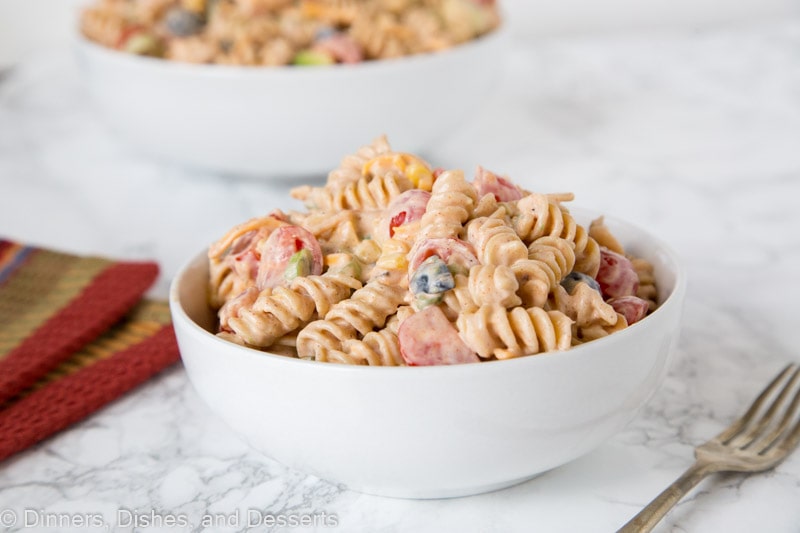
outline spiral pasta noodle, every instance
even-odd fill
[[[117,2],[103,2],[100,6],[88,9],[82,13],[81,24],[83,33],[90,39],[103,45],[109,47],[115,47],[122,37],[127,25],[125,12],[119,8],[121,3]]]
[[[411,181],[400,173],[390,173],[386,175],[373,178],[361,177],[357,181],[338,188],[297,188],[292,191],[292,195],[296,198],[302,200],[315,209],[330,212],[353,209],[363,210],[368,209],[382,209],[388,206],[390,201],[401,193],[412,188]]]
[[[517,293],[520,285],[512,268],[504,265],[484,264],[475,266],[470,269],[468,280],[468,288],[471,299],[477,306],[492,305],[497,305],[510,308],[523,304]]]
[[[208,293],[210,306],[216,309],[221,307],[225,302],[242,293],[250,287],[254,286],[255,281],[248,277],[240,276],[233,270],[229,264],[219,261],[209,261],[209,274]]]
[[[461,313],[474,311],[484,305],[496,305],[508,308],[518,307],[523,302],[517,294],[519,286],[516,276],[510,267],[499,265],[476,265],[470,269],[468,276],[460,275],[455,276],[455,287],[446,293],[442,300],[444,312],[455,319]]]
[[[572,336],[571,328],[572,320],[560,311],[546,311],[540,308],[530,308],[516,307],[510,311],[501,306],[490,305],[480,307],[476,312],[461,313],[456,323],[461,336],[469,346],[473,347],[480,357],[487,359],[491,357],[506,359],[556,350],[565,350],[571,346]]]
[[[605,302],[600,292],[590,287],[585,283],[578,283],[570,295],[562,286],[556,287],[552,293],[551,300],[551,308],[562,312],[571,318],[578,329],[588,328],[599,325],[604,327],[613,326],[617,323],[618,315],[611,305]]]
[[[600,249],[596,241],[591,237],[583,226],[579,225],[568,211],[560,206],[558,202],[550,200],[546,196],[533,193],[518,201],[518,205],[520,212],[515,221],[516,230],[524,242],[529,243],[543,236],[556,236],[569,240],[575,244],[576,270],[591,276],[596,276],[600,263]]]
[[[219,308],[224,302],[255,285],[255,280],[250,277],[246,263],[238,259],[257,250],[266,237],[271,231],[285,223],[273,215],[262,217],[254,218],[232,228],[221,238],[209,247],[209,300],[212,307]]]
[[[317,212],[302,215],[294,213],[289,216],[290,222],[300,225],[310,231],[319,242],[324,245],[326,253],[343,252],[353,252],[363,244],[364,237],[360,228],[360,212],[347,209],[335,213]]]
[[[384,328],[378,331],[368,332],[362,340],[350,339],[344,341],[342,352],[349,355],[352,360],[352,364],[366,364],[372,366],[404,366],[404,361],[401,354],[399,340],[396,332],[388,328]]]
[[[480,261],[485,264],[509,266],[528,258],[528,250],[513,228],[505,223],[502,219],[491,217],[475,218],[467,224],[467,239],[475,247]]]
[[[312,359],[322,362],[336,362],[348,364],[356,364],[355,360],[342,351],[342,344],[347,340],[356,338],[355,331],[347,324],[322,319],[311,323],[298,332],[296,349],[299,357],[305,359]]]
[[[318,18],[333,25],[350,25],[356,18],[360,8],[358,0],[303,0],[301,3],[302,12],[306,15]]]
[[[589,228],[589,234],[597,243],[601,247],[606,248],[618,254],[625,255],[624,248],[605,224],[603,216],[591,222]]]
[[[498,201],[493,194],[485,194],[477,201],[471,217],[475,218],[486,217],[499,218],[505,220],[507,224],[511,225],[511,221],[514,216],[518,215],[518,211],[515,203]]]
[[[395,313],[398,307],[403,301],[405,291],[401,288],[386,285],[379,282],[371,282],[354,293],[352,297],[337,304],[325,316],[325,320],[346,323],[360,334],[364,335],[370,331],[376,326],[383,326],[387,317]]]
[[[349,299],[340,301],[325,314],[324,318],[310,323],[299,332],[297,340],[298,357],[325,360],[330,358],[334,352],[341,352],[343,341],[365,335],[377,326],[383,326],[387,317],[395,313],[398,307],[402,303],[405,293],[404,289],[374,281],[354,292]]]
[[[326,186],[330,188],[339,189],[357,181],[362,178],[363,169],[366,163],[383,154],[391,152],[391,148],[386,137],[387,136],[378,136],[371,144],[363,146],[353,154],[348,155],[343,158],[339,166],[328,174]]]
[[[560,237],[547,236],[536,239],[529,247],[527,259],[518,261],[511,267],[517,278],[520,287],[519,292],[524,305],[542,307],[550,294],[567,274],[573,270],[575,262],[574,244]]]
[[[350,33],[353,38],[362,48],[367,58],[396,58],[414,53],[413,42],[414,31],[409,27],[403,24],[392,14],[388,12],[371,12],[371,10],[364,10],[353,20]]]
[[[648,302],[648,307],[649,311],[653,311],[657,306],[658,293],[655,283],[655,279],[653,265],[647,260],[626,253],[625,249],[605,224],[603,216],[591,222],[589,228],[590,236],[595,239],[599,246],[621,255],[625,256],[630,260],[639,282],[636,296]]]
[[[382,177],[392,173],[401,175],[410,180],[414,188],[430,192],[433,181],[432,171],[428,163],[413,154],[393,152],[386,152],[375,157],[365,162],[362,169],[363,176],[369,179],[376,177]]]
[[[639,280],[639,284],[636,296],[648,302],[649,311],[653,311],[657,306],[658,293],[655,279],[653,266],[650,262],[643,258],[629,257]]]
[[[463,225],[470,218],[477,199],[477,195],[473,186],[465,180],[463,172],[459,171],[445,171],[436,180],[432,189],[432,194],[425,213],[421,218],[420,238],[436,238],[457,237],[463,233]]]
[[[343,342],[343,352],[348,355],[355,362],[372,366],[404,366],[405,362],[401,354],[399,340],[397,335],[399,324],[414,312],[410,306],[401,306],[395,315],[389,320],[384,328],[367,333],[361,340],[349,339]]]
[[[227,320],[227,328],[248,345],[260,347],[267,347],[273,344],[276,340],[306,323],[315,315],[324,316],[333,305],[349,297],[352,291],[361,288],[361,282],[346,274],[329,272],[323,275],[294,278],[289,287],[277,287],[273,290],[263,291],[251,306],[241,308],[236,315]]]
[[[616,322],[610,326],[604,325],[599,323],[579,328],[574,332],[572,341],[573,345],[579,345],[591,341],[603,338],[616,332],[620,331],[628,326],[626,319],[622,314],[618,314]]]
[[[441,304],[443,312],[445,313],[449,320],[453,321],[457,319],[459,315],[465,312],[475,312],[479,306],[475,303],[475,299],[471,293],[469,286],[469,277],[462,274],[459,274],[454,277],[454,288],[448,291],[443,295]]]

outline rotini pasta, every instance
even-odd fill
[[[590,341],[599,339],[626,328],[628,325],[624,315],[618,313],[618,318],[613,325],[609,326],[598,323],[593,325],[577,329],[573,336],[572,341],[573,345],[579,345]]]
[[[648,303],[648,310],[653,311],[657,306],[658,293],[654,273],[654,269],[652,264],[643,258],[629,257],[631,263],[639,281],[639,285],[635,295]]]
[[[371,366],[404,366],[405,362],[401,355],[399,339],[397,335],[400,322],[415,312],[408,306],[401,306],[382,330],[368,332],[361,340],[351,339],[344,341],[342,351],[358,363],[365,363]]]
[[[501,219],[492,217],[475,218],[467,224],[467,231],[468,241],[475,247],[478,258],[482,264],[499,265],[509,266],[528,258],[528,249],[514,230]]]
[[[559,202],[545,196],[533,193],[523,198],[518,203],[519,213],[515,221],[516,230],[524,242],[529,243],[543,236],[557,236],[574,242],[576,259],[575,270],[594,277],[598,272],[600,260],[600,248],[595,240],[591,238],[585,228],[577,223],[569,212],[561,206]]]
[[[469,288],[469,278],[465,275],[459,274],[454,277],[454,287],[442,295],[442,310],[450,321],[455,321],[459,315],[465,312],[472,312],[476,311],[478,307]]]
[[[635,295],[648,303],[648,310],[652,311],[656,308],[658,295],[653,272],[653,265],[643,258],[638,258],[627,253],[622,245],[616,238],[605,224],[603,217],[599,218],[591,222],[589,229],[590,236],[595,239],[599,246],[617,254],[625,256],[629,259],[638,280],[638,288],[635,292]]]
[[[259,347],[269,347],[279,338],[307,323],[314,315],[325,316],[333,305],[349,297],[352,291],[361,288],[360,281],[347,274],[330,272],[320,276],[303,276],[295,278],[288,287],[277,287],[273,290],[268,289],[261,293],[250,306],[241,308],[235,315],[225,320],[221,319],[221,327],[239,337],[248,345]]]
[[[402,302],[406,291],[401,287],[386,285],[375,280],[354,292],[351,297],[336,304],[325,314],[324,318],[313,322],[299,331],[297,339],[297,349],[299,357],[325,361],[333,357],[341,357],[335,352],[341,352],[344,341],[366,335],[376,327],[382,327],[389,316],[395,313]]]
[[[345,156],[340,163],[339,167],[333,170],[328,174],[326,186],[333,189],[339,189],[357,181],[362,177],[365,164],[379,156],[387,153],[391,151],[389,143],[386,137],[382,135],[375,139],[371,144],[361,147],[356,153]]]
[[[449,238],[458,237],[464,232],[463,224],[468,221],[472,214],[477,199],[477,195],[473,186],[465,180],[463,172],[459,171],[444,171],[436,180],[432,188],[432,194],[428,203],[426,211],[421,220],[420,237],[425,238]]]
[[[613,326],[617,323],[618,315],[614,308],[603,299],[602,294],[585,283],[577,283],[574,288],[572,293],[568,293],[566,289],[560,285],[554,289],[551,295],[551,308],[562,312],[573,320],[575,327],[580,330],[599,325],[604,327]]]
[[[518,261],[511,267],[517,278],[519,285],[519,294],[524,305],[528,306],[543,307],[550,293],[558,287],[564,277],[573,270],[575,263],[574,244],[560,237],[544,236],[534,241],[528,248],[527,259]]]
[[[562,204],[573,199],[570,193],[545,194],[527,191],[481,167],[470,182],[461,170],[435,170],[418,156],[392,151],[383,136],[346,159],[324,186],[294,189],[293,195],[306,203],[307,211],[274,212],[238,225],[209,247],[209,303],[218,311],[219,337],[252,348],[322,362],[377,366],[459,364],[519,357],[560,350],[607,336],[634,323],[657,308],[658,289],[652,263],[628,253],[600,217],[584,228]],[[313,9],[346,5],[319,1]]]
[[[349,209],[357,209],[361,210],[386,208],[392,199],[413,186],[410,180],[400,173],[393,172],[374,178],[362,177],[355,182],[339,188],[324,187],[320,188],[302,187],[293,189],[291,193],[294,198],[304,201],[309,208],[329,212],[334,212]]]
[[[485,305],[496,305],[508,308],[519,307],[523,303],[518,294],[519,285],[516,275],[510,267],[499,265],[485,264],[472,267],[468,276],[456,275],[454,288],[446,293],[443,298],[443,311],[454,320],[460,314],[466,312],[472,312]]]
[[[333,253],[343,251],[353,251],[362,245],[363,239],[360,228],[359,212],[347,209],[333,214],[326,212],[315,212],[302,216],[293,214],[290,218],[292,222],[300,225],[309,230],[317,240],[326,244],[323,250],[326,253]]]
[[[106,47],[116,47],[122,38],[127,25],[126,20],[133,16],[128,3],[120,0],[105,0],[94,8],[86,10],[81,16],[81,27],[85,36]]]
[[[507,202],[499,202],[493,194],[486,194],[480,197],[473,211],[473,218],[487,217],[500,218],[510,222],[512,216],[516,214],[515,204]]]
[[[461,314],[456,322],[459,332],[466,342],[471,347],[484,359],[490,358],[505,359],[557,350],[565,350],[571,346],[572,336],[572,320],[559,311],[546,311],[541,308],[530,308],[516,307],[510,311],[501,306],[488,305],[480,308],[475,312]]]
[[[209,248],[210,273],[209,286],[209,297],[212,307],[219,307],[226,301],[240,294],[247,289],[255,285],[256,279],[253,273],[257,268],[259,249],[272,231],[285,223],[273,214],[265,217],[255,218],[236,226],[229,231],[218,241]]]
[[[426,191],[430,191],[433,183],[433,176],[432,171],[426,162],[414,155],[405,153],[386,152],[371,159],[365,162],[362,169],[362,175],[372,178],[384,176],[391,173],[403,175],[410,180],[414,188]]]
[[[597,242],[599,246],[603,247],[619,254],[625,254],[624,249],[616,238],[605,224],[603,217],[599,217],[599,218],[591,222],[589,228],[589,235]]]

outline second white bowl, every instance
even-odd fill
[[[471,119],[500,81],[504,62],[505,30],[500,30],[442,52],[355,64],[308,67],[239,67],[216,65],[195,65],[138,56],[101,47],[82,38],[78,43],[79,56],[89,87],[103,115],[118,134],[146,152],[197,168],[258,177],[282,177],[323,175],[337,166],[342,156],[381,134],[412,153],[420,153]]]

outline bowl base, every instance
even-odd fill
[[[420,500],[447,499],[471,496],[502,490],[532,480],[545,472],[535,474],[495,483],[460,488],[430,489],[397,489],[391,488],[361,487],[354,485],[343,485],[349,490],[370,495],[399,499],[416,499]]]

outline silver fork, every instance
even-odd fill
[[[745,414],[720,434],[695,449],[695,463],[616,533],[643,533],[651,531],[655,526],[678,501],[704,478],[710,474],[723,471],[746,472],[759,472],[772,468],[790,454],[800,441],[800,365],[790,364],[782,370],[755,400]]]

